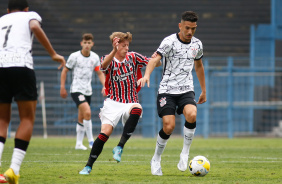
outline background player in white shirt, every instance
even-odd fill
[[[83,145],[83,140],[85,131],[89,142],[89,148],[93,148],[92,147],[94,141],[92,133],[92,129],[91,112],[90,106],[92,91],[91,80],[92,82],[92,76],[94,69],[98,76],[101,83],[104,87],[105,79],[105,75],[99,70],[100,64],[100,60],[98,55],[90,50],[94,45],[93,39],[95,39],[91,33],[86,33],[82,35],[82,40],[80,44],[82,48],[80,51],[75,52],[70,55],[67,61],[66,66],[62,71],[61,76],[61,87],[60,94],[62,98],[67,98],[67,92],[65,86],[66,77],[69,70],[73,70],[73,78],[72,83],[70,89],[71,96],[76,104],[78,108],[78,121],[76,127],[77,136],[75,149],[80,149],[84,150],[88,149]],[[102,92],[104,95],[104,89],[103,87]]]
[[[0,99],[0,162],[7,135],[7,129],[9,125],[11,117],[11,108],[12,98],[16,101],[18,108],[20,119],[20,123],[15,136],[15,147],[13,153],[10,168],[3,174],[9,183],[18,183],[20,167],[25,156],[32,134],[35,116],[37,100],[36,77],[33,69],[32,48],[33,35],[35,35],[38,40],[45,48],[53,60],[58,62],[61,64],[59,68],[63,67],[65,63],[64,57],[56,53],[41,27],[41,17],[35,12],[29,12],[28,4],[26,0],[9,0],[8,5],[8,13],[0,18]]]
[[[171,35],[165,38],[164,39],[157,50],[158,55],[155,58],[151,59],[146,69],[144,77],[137,82],[143,87],[147,82],[149,88],[150,80],[150,75],[159,62],[163,57],[163,77],[159,87],[157,102],[158,112],[163,122],[163,127],[159,132],[154,156],[151,161],[151,173],[154,175],[162,175],[161,164],[161,155],[164,150],[168,140],[174,129],[175,125],[175,112],[185,115],[185,124],[183,129],[184,135],[184,142],[182,151],[180,155],[180,160],[177,166],[179,170],[184,171],[187,169],[189,151],[194,135],[196,128],[196,123],[197,107],[195,99],[192,71],[194,64],[195,66],[195,70],[202,90],[197,105],[206,102],[206,93],[204,69],[202,61],[203,51],[203,47],[201,41],[193,36],[196,30],[198,17],[195,12],[189,11],[182,13],[181,21],[179,24],[179,32]]]

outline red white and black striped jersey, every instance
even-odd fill
[[[125,59],[121,62],[114,58],[106,69],[101,68],[99,69],[106,74],[106,78],[105,85],[107,97],[115,101],[123,103],[139,103],[138,96],[137,94],[139,90],[137,84],[138,79],[142,77],[141,70],[142,67],[147,65],[149,60],[147,57],[135,52],[128,52]],[[105,55],[101,59],[101,63],[104,61]]]

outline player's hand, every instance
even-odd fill
[[[138,87],[140,85],[142,87],[144,87],[146,82],[147,84],[147,86],[150,87],[150,79],[144,76],[144,77],[138,80],[137,83]]]
[[[57,68],[59,69],[63,68],[65,66],[66,62],[63,56],[59,55],[60,54],[56,54],[52,56],[52,60],[56,61],[60,63],[61,63],[59,67]]]
[[[120,39],[121,38],[115,37],[113,40],[112,46],[113,44],[113,49],[116,51],[118,48],[119,43]]]
[[[65,88],[61,88],[60,91],[60,95],[62,98],[66,98],[68,96],[67,92]]]
[[[206,93],[204,93],[202,92],[199,97],[199,99],[197,103],[198,104],[202,104],[206,102],[207,101],[206,97]]]
[[[106,94],[106,91],[105,93],[106,87],[105,89],[104,85],[101,91],[101,93],[105,98]]]
[[[154,58],[158,55],[157,52],[154,52],[151,57],[152,58]]]

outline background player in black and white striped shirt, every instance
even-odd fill
[[[94,141],[92,131],[91,111],[90,106],[92,92],[92,88],[91,83],[92,79],[93,71],[95,71],[103,87],[105,82],[105,77],[102,71],[100,71],[100,57],[94,52],[90,50],[94,46],[93,35],[90,33],[86,33],[82,35],[82,39],[80,43],[82,49],[71,54],[68,59],[66,65],[62,71],[61,76],[61,87],[60,94],[62,98],[67,98],[67,92],[65,87],[65,83],[68,71],[71,70],[73,71],[72,79],[72,83],[70,89],[71,96],[73,100],[76,104],[78,109],[78,121],[76,127],[77,136],[75,149],[87,150],[87,149],[83,144],[83,140],[85,132],[87,136],[89,144],[89,148],[92,148]],[[104,89],[102,89],[102,93],[104,93]]]
[[[13,153],[10,168],[3,174],[9,183],[18,183],[20,167],[25,156],[32,134],[35,116],[37,100],[36,77],[33,69],[32,46],[33,36],[35,35],[38,40],[45,48],[53,60],[58,62],[61,64],[59,68],[63,67],[65,63],[64,57],[56,53],[41,27],[41,17],[35,12],[29,12],[28,4],[26,0],[9,0],[8,5],[8,13],[0,18],[0,99],[0,161],[7,135],[7,129],[9,125],[11,117],[11,104],[13,99],[16,101],[18,108],[20,119],[20,123],[15,136],[15,146]]]
[[[185,115],[184,136],[184,142],[182,151],[180,155],[180,160],[177,166],[179,170],[184,171],[187,169],[189,151],[194,135],[196,127],[197,104],[201,104],[206,102],[206,93],[204,69],[202,62],[203,52],[203,47],[200,40],[193,36],[196,30],[198,17],[195,12],[190,11],[182,13],[181,21],[179,24],[179,32],[164,38],[157,50],[158,55],[156,57],[151,59],[146,69],[144,77],[137,82],[143,87],[147,82],[149,88],[150,80],[150,75],[159,62],[163,57],[163,76],[159,86],[158,96],[157,101],[158,113],[163,122],[163,127],[159,132],[154,156],[151,161],[151,171],[153,175],[162,175],[161,164],[161,155],[164,150],[168,140],[174,129],[175,125],[175,112]],[[195,64],[195,69],[201,88],[202,92],[197,103],[196,104],[194,89],[192,71]]]

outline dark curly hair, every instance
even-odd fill
[[[198,16],[195,12],[191,11],[186,11],[182,13],[181,20],[184,21],[197,22],[198,18]]]

